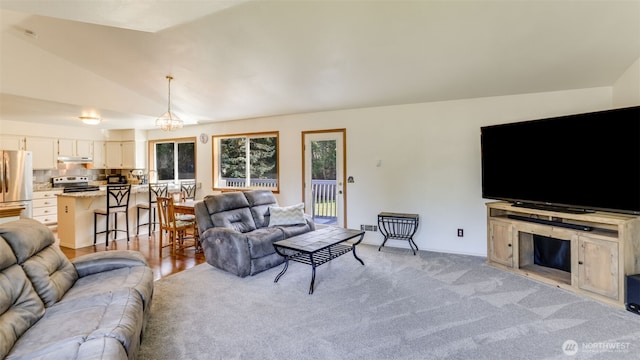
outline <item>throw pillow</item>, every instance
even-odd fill
[[[299,204],[285,207],[269,207],[270,213],[269,226],[284,225],[291,225],[304,224],[306,221],[304,217],[304,203]]]

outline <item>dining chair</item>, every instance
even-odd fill
[[[184,249],[191,246],[197,247],[195,232],[195,221],[185,221],[176,219],[173,197],[157,197],[157,207],[159,215],[160,224],[159,241],[159,253],[162,257],[162,248],[171,246],[171,253],[175,254],[176,250],[180,248]],[[163,234],[168,237],[166,244],[164,243]]]
[[[94,209],[94,245],[97,243],[97,234],[105,234],[105,245],[109,247],[109,234],[114,233],[113,239],[115,240],[118,232],[126,232],[127,241],[129,241],[129,228],[128,215],[131,184],[127,185],[113,185],[107,186],[106,197],[106,209]],[[105,230],[98,232],[97,228],[98,218],[103,215],[106,219],[106,223]],[[123,213],[125,220],[126,230],[120,229],[118,227],[118,215],[122,215]],[[113,214],[113,228],[110,227],[110,220]]]
[[[167,197],[168,193],[168,183],[151,183],[149,185],[148,198],[146,203],[141,203],[136,205],[137,211],[137,217],[136,224],[137,222],[136,235],[140,234],[139,233],[140,226],[148,225],[148,235],[152,235],[152,226],[154,233],[156,228],[156,224],[159,224],[157,217],[157,211],[156,202],[158,197]],[[149,219],[147,223],[140,223],[140,213],[142,210],[147,211],[149,215]]]
[[[196,194],[196,181],[184,181],[180,183],[181,192],[180,190],[180,201],[195,200]],[[178,214],[177,217],[179,220],[188,221],[195,221],[195,215],[191,214]]]

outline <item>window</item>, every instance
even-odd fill
[[[187,139],[159,140],[151,142],[151,152],[153,161],[149,161],[154,167],[156,178],[150,177],[149,181],[168,182],[173,182],[177,183],[186,180],[196,180],[195,167],[196,162],[195,155],[195,138],[185,138]]]
[[[278,132],[271,132],[267,133],[259,133],[213,136],[213,167],[214,189],[220,190],[227,189],[268,189],[278,192],[279,188],[278,143]]]

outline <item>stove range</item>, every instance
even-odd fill
[[[82,192],[91,191],[100,191],[99,186],[89,185],[85,185],[87,186],[78,186],[64,187],[63,192],[64,193]]]
[[[88,177],[84,176],[65,176],[63,177],[58,177],[52,178],[52,186],[55,188],[63,188],[64,193],[80,192],[89,191],[99,191],[99,186],[92,185],[88,185]]]

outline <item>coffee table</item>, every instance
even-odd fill
[[[355,258],[364,266],[364,263],[356,254],[355,248],[363,239],[365,232],[360,230],[355,230],[336,227],[324,227],[313,231],[273,243],[276,252],[285,258],[285,264],[283,269],[276,277],[274,282],[278,282],[280,278],[288,269],[289,260],[307,264],[312,266],[312,276],[309,290],[309,294],[313,294],[314,289],[315,275],[316,267],[321,265],[351,251]],[[359,239],[354,243],[344,243],[355,238]]]

